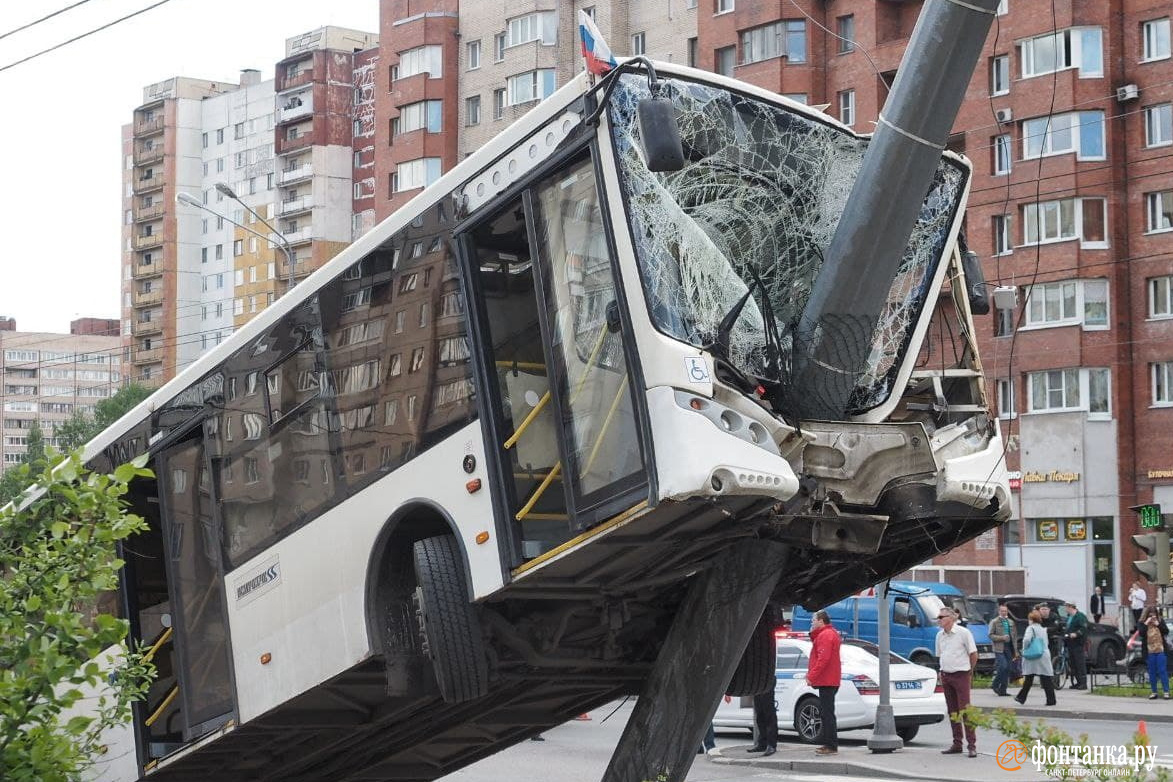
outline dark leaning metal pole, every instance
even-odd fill
[[[723,694],[785,565],[789,547],[772,541],[746,540],[733,545],[712,568],[694,578],[603,777],[606,782],[682,782],[688,774],[719,698]]]
[[[921,12],[842,215],[798,327],[796,358],[796,387],[804,390],[803,417],[842,421],[846,413],[849,396],[871,350],[871,336],[881,314],[907,244],[993,20],[999,0],[928,0]]]

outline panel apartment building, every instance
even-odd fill
[[[57,445],[54,438],[55,426],[69,419],[76,411],[92,413],[94,405],[102,399],[113,395],[125,380],[121,357],[123,350],[116,319],[82,318],[72,322],[69,334],[18,331],[14,320],[0,317],[0,430],[4,434],[0,446],[0,469],[5,469],[20,462],[26,453],[29,430],[38,422],[47,445]]]
[[[353,117],[355,59],[378,44],[374,34],[326,26],[289,39],[273,80],[262,81],[258,71],[245,69],[236,85],[178,76],[146,87],[132,124],[123,127],[124,166],[123,336],[130,348],[131,375],[147,385],[162,384],[347,245],[352,235],[354,150]],[[190,203],[176,203],[181,193]]]

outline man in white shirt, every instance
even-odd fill
[[[961,722],[958,713],[970,705],[971,679],[977,660],[977,648],[972,633],[965,627],[957,623],[957,615],[950,607],[942,606],[937,613],[940,629],[936,637],[935,650],[938,659],[943,689],[952,724],[953,744],[941,754],[962,754],[963,726],[969,758],[976,758],[976,731],[972,724]]]
[[[1130,607],[1134,621],[1133,628],[1140,628],[1140,618],[1147,601],[1147,593],[1138,581],[1134,581],[1128,596],[1130,603]]]

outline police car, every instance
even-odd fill
[[[803,742],[816,743],[820,738],[822,719],[817,690],[808,686],[805,680],[812,643],[806,633],[778,633],[775,702],[780,730],[796,732]],[[921,725],[939,723],[947,717],[946,704],[936,671],[891,653],[890,658],[890,699],[895,719],[897,734],[906,742],[914,739]],[[871,642],[845,638],[841,647],[842,683],[836,697],[836,716],[839,731],[873,727],[879,698],[879,667],[878,648]],[[753,729],[752,697],[734,697],[724,696],[719,704],[712,723],[716,729]]]

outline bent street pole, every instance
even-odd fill
[[[888,291],[897,274],[906,247],[994,17],[999,0],[928,0],[921,12],[842,215],[798,327],[796,350],[796,387],[803,389],[803,417],[843,421],[852,391],[869,355],[874,329],[885,308]]]
[[[730,546],[713,567],[693,579],[603,777],[606,782],[684,782],[717,705],[734,672],[785,565],[788,549],[784,544],[762,540],[745,540]]]

